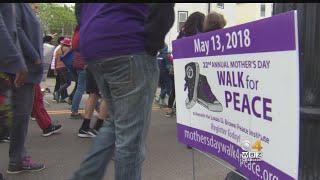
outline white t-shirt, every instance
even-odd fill
[[[55,68],[55,55],[57,51],[61,46],[62,45],[59,45],[54,49],[53,54],[53,55],[51,63],[51,69],[54,70]]]
[[[45,81],[47,76],[47,75],[51,62],[54,52],[55,48],[53,45],[46,43],[44,43],[43,46],[44,50],[43,48],[43,66],[44,70],[43,73],[43,77],[42,81]]]

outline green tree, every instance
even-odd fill
[[[57,33],[59,37],[60,36],[66,36],[71,37],[71,36],[76,25],[76,22],[74,10],[74,6],[70,7],[63,5],[64,6],[54,3],[40,3],[40,9],[39,14],[41,22],[42,27],[44,34],[50,34]]]

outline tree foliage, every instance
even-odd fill
[[[60,36],[71,36],[74,29],[76,25],[76,22],[74,10],[74,6],[70,7],[69,7],[65,5],[61,5],[54,3],[40,3],[40,9],[39,14],[41,22],[42,27],[44,34],[50,34],[57,33],[59,37]]]

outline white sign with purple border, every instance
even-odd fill
[[[298,179],[299,149],[299,68],[297,18],[296,10],[268,18],[232,27],[180,39],[173,42],[173,49],[177,112],[177,133],[179,142],[183,143],[212,154],[228,162],[244,175],[250,179],[277,180]]]

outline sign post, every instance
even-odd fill
[[[180,142],[212,154],[233,165],[237,170],[250,179],[281,180],[298,179],[299,151],[299,67],[297,21],[296,10],[268,18],[240,25],[177,40],[173,42],[177,114],[177,135]]]

